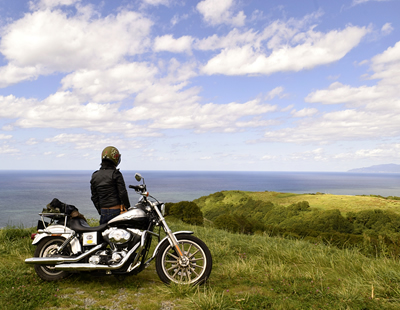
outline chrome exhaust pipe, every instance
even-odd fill
[[[120,264],[114,265],[99,265],[87,263],[67,264],[66,264],[57,265],[53,268],[57,270],[74,271],[84,271],[105,270],[115,270],[120,268],[124,265],[125,261],[118,263]]]
[[[73,271],[80,270],[84,270],[88,271],[93,270],[115,270],[121,268],[135,251],[138,247],[139,243],[131,249],[127,254],[118,264],[114,265],[103,265],[87,263],[69,264],[62,264],[54,266],[54,269],[59,270],[75,270]]]
[[[101,245],[98,245],[92,249],[84,253],[77,257],[67,258],[69,257],[37,257],[29,258],[25,260],[25,263],[30,264],[39,264],[52,265],[64,263],[73,263],[77,262],[82,259],[91,254],[102,248],[103,245],[99,244]]]

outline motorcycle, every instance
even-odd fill
[[[182,231],[172,232],[165,221],[165,204],[160,202],[148,193],[144,179],[140,174],[136,173],[134,178],[143,184],[128,186],[141,196],[137,204],[108,222],[96,227],[90,227],[84,219],[65,213],[40,213],[41,219],[38,223],[38,232],[34,237],[32,244],[37,246],[33,257],[25,260],[26,264],[34,264],[34,268],[38,276],[45,281],[57,281],[77,272],[99,272],[106,275],[124,275],[137,274],[146,268],[155,259],[156,273],[165,284],[174,283],[194,285],[203,283],[209,278],[212,267],[212,255],[204,242],[193,235],[193,231]],[[150,249],[153,238],[157,238],[158,243],[151,254]],[[167,235],[161,240],[161,227]],[[44,218],[49,218],[51,223],[46,223]]]

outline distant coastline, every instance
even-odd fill
[[[337,195],[379,195],[384,197],[393,196],[400,196],[400,174],[392,173],[360,173],[338,172],[226,172],[204,171],[143,171],[139,171],[145,179],[149,192],[161,201],[168,202],[191,201],[210,194],[226,190],[233,190],[257,192],[269,191],[298,194],[311,193],[327,193]],[[89,182],[92,171],[50,171],[0,171],[0,211],[2,215],[0,219],[0,227],[4,227],[8,224],[17,225],[21,223],[27,227],[36,226],[38,218],[38,213],[54,198],[77,207],[81,213],[88,217],[99,217],[91,200],[90,186]],[[134,177],[135,171],[127,171],[123,170],[126,184],[136,185],[137,183]],[[128,191],[132,205],[140,198],[133,191]]]
[[[348,170],[348,172],[355,173],[400,173],[400,165],[394,164],[384,164],[380,165],[375,165],[368,167],[359,168]]]

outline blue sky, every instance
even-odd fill
[[[116,0],[110,1],[58,0],[0,1],[0,169],[95,169],[99,166],[101,149],[109,145],[115,145],[122,154],[121,170],[213,170],[258,171],[340,171],[377,164],[400,163],[400,1],[357,0],[335,1],[303,0],[270,1],[258,0]]]

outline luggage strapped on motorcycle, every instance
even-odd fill
[[[64,225],[65,230],[67,226],[68,217],[75,218],[73,217],[78,217],[86,220],[82,214],[78,210],[75,206],[66,204],[62,202],[55,197],[50,203],[46,205],[46,206],[39,215],[41,216],[41,220],[38,221],[38,225],[37,227],[38,231],[47,229],[48,226],[54,223],[61,224],[63,219]],[[47,223],[44,218],[45,217],[50,218],[50,223]]]

